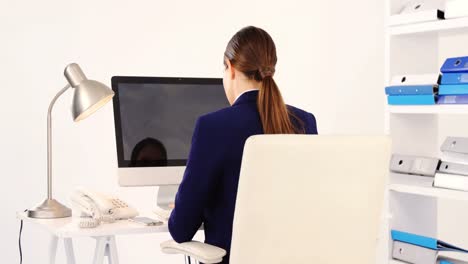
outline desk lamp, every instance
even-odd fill
[[[114,92],[104,84],[93,80],[88,80],[77,63],[71,63],[64,69],[64,74],[68,84],[61,90],[57,94],[52,100],[48,108],[47,125],[47,181],[48,191],[46,200],[36,207],[28,211],[28,216],[34,218],[59,218],[71,216],[71,210],[57,201],[52,196],[52,139],[51,114],[55,101],[66,91],[70,88],[73,89],[72,114],[73,120],[77,122],[86,118],[112,99]]]

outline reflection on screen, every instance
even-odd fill
[[[200,116],[229,106],[222,85],[190,84],[139,84],[135,83],[129,84],[121,83],[118,88],[119,94],[120,112],[124,159],[130,162],[130,166],[138,167],[151,166],[184,166],[187,158],[191,143],[191,139],[196,119]]]

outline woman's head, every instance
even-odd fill
[[[162,142],[154,138],[149,137],[144,139],[137,143],[132,151],[131,156],[130,166],[148,166],[163,165],[167,165],[167,151],[165,147]]]
[[[232,37],[227,46],[224,55],[224,62],[226,69],[224,79],[225,88],[229,98],[235,87],[233,85],[236,79],[246,79],[261,85],[262,80],[268,75],[272,77],[274,73],[277,60],[276,53],[276,47],[270,35],[262,29],[251,26],[243,28]]]
[[[274,41],[268,33],[262,29],[251,26],[242,29],[235,34],[228,43],[224,56],[225,74],[224,72],[223,82],[227,98],[231,104],[234,103],[235,98],[239,91],[237,91],[240,82],[246,81],[257,87],[250,87],[260,89],[257,104],[265,134],[282,134],[299,133],[300,131],[294,127],[291,121],[291,116],[283,100],[280,92],[273,78],[277,61],[276,49]]]

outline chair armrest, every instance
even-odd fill
[[[173,240],[169,240],[164,242],[160,244],[162,252],[169,254],[182,254],[190,257],[200,262],[208,264],[221,263],[222,259],[226,254],[226,252],[224,249],[211,245],[195,241],[186,242],[182,243],[178,243]]]

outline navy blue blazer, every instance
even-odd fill
[[[245,141],[252,135],[264,134],[256,102],[258,95],[258,91],[249,91],[240,96],[232,106],[200,117],[197,121],[192,139],[192,143],[184,176],[175,199],[175,206],[168,223],[170,233],[175,241],[179,243],[190,241],[201,225],[204,224],[205,242],[225,249],[228,253],[224,258],[222,263],[229,263],[229,255],[236,198],[242,157]],[[317,134],[316,119],[312,114],[293,107],[288,108],[303,122],[306,134]]]

